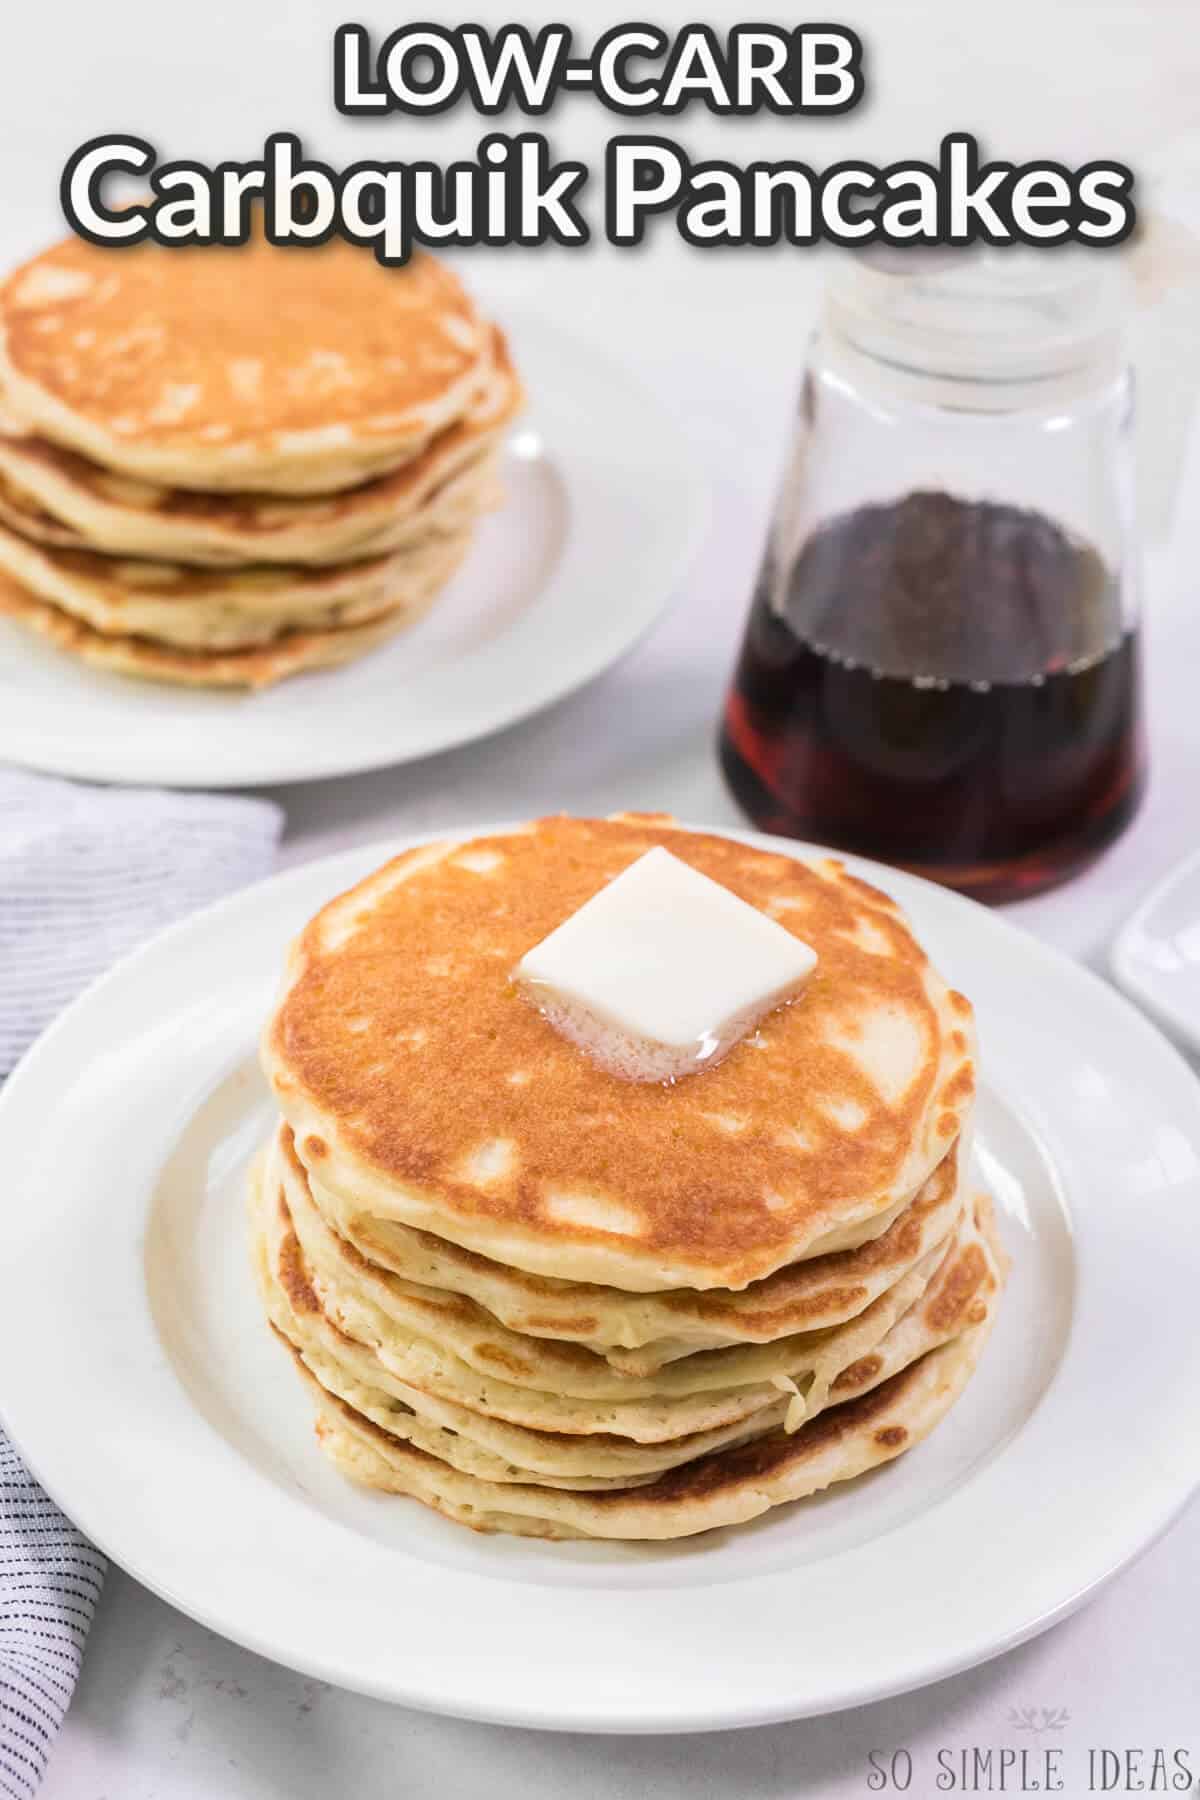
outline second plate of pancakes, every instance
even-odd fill
[[[650,629],[672,599],[698,544],[706,512],[709,480],[683,430],[634,378],[542,317],[505,315],[503,322],[527,397],[525,410],[510,426],[498,473],[504,503],[483,518],[463,555],[432,568],[397,569],[414,552],[402,544],[381,561],[392,590],[403,575],[414,621],[397,635],[373,616],[374,595],[348,589],[346,571],[317,568],[303,572],[321,617],[344,617],[347,656],[372,632],[381,640],[363,659],[334,668],[342,654],[329,629],[285,639],[297,675],[256,693],[182,684],[179,668],[164,671],[171,683],[131,678],[119,652],[126,639],[104,635],[112,600],[88,555],[57,544],[25,543],[10,529],[21,559],[6,578],[10,605],[0,607],[0,760],[79,778],[183,787],[262,785],[335,776],[413,760],[487,735],[560,699],[612,665]],[[180,612],[181,593],[150,588],[138,597],[140,629],[152,629],[156,605]],[[195,541],[207,562],[228,553],[198,501]],[[211,607],[203,568],[190,572],[199,630],[211,637]],[[69,582],[72,614],[30,596],[30,588],[57,593]],[[48,494],[69,472],[66,454],[44,472]],[[293,598],[264,589],[252,597],[264,612]],[[109,537],[121,519],[114,505],[94,514]],[[270,517],[275,536],[288,522],[286,501]],[[433,608],[423,612],[423,596],[449,577]],[[612,545],[620,545],[620,580],[612,580]],[[231,576],[211,566],[207,583]]]
[[[823,1492],[676,1542],[557,1541],[464,1529],[460,1521],[514,1453],[554,1451],[557,1466],[539,1471],[557,1523],[588,1529],[606,1508],[613,1446],[566,1468],[566,1412],[608,1404],[615,1381],[584,1348],[698,1418],[676,1375],[679,1348],[775,1373],[764,1330],[723,1288],[705,1300],[705,1263],[724,1246],[686,1234],[691,1291],[669,1304],[637,1292],[586,1321],[573,1310],[580,1290],[507,1275],[478,1237],[518,1219],[495,1203],[469,1219],[472,1244],[429,1243],[418,1222],[354,1233],[397,1277],[383,1282],[337,1245],[333,1157],[318,1182],[298,1159],[256,1055],[286,946],[317,912],[412,843],[372,846],[284,874],[172,929],[115,970],[51,1028],[0,1097],[0,1154],[14,1200],[0,1223],[0,1252],[9,1278],[0,1326],[5,1422],[37,1476],[89,1535],[140,1580],[229,1637],[317,1677],[405,1704],[515,1725],[605,1731],[704,1730],[828,1712],[943,1677],[1031,1636],[1077,1605],[1160,1532],[1200,1483],[1192,1400],[1200,1373],[1193,1300],[1200,1277],[1200,1097],[1192,1073],[1150,1025],[1097,978],[978,907],[893,870],[848,863],[901,906],[937,971],[974,1003],[982,1052],[968,1184],[991,1195],[1010,1269],[987,1346],[962,1398],[915,1448]],[[342,1328],[352,1334],[390,1307],[389,1335],[423,1336],[411,1284],[459,1288],[441,1331],[441,1372],[403,1367],[437,1402],[401,1428],[374,1491],[345,1478],[364,1428],[321,1449],[311,1427],[315,1391],[268,1328],[247,1249],[246,1183],[261,1148],[289,1210],[265,1234],[278,1322],[347,1424],[377,1409],[362,1355],[310,1310],[300,1272],[338,1296]],[[870,1282],[935,1283],[956,1187],[950,1173],[921,1199],[918,1235],[851,1255]],[[515,1415],[518,1366],[468,1391],[460,1364],[531,1354],[560,1395],[554,1421]],[[773,1297],[837,1333],[847,1298],[821,1259]],[[444,1516],[388,1490],[412,1443],[440,1446]],[[814,851],[746,833],[690,845],[678,834],[678,853],[718,857],[743,844],[773,859],[789,892],[788,860]],[[464,1061],[458,1098],[453,1074],[421,1092],[424,1144],[482,1079]],[[496,845],[458,849],[457,883],[494,876]],[[653,1481],[660,1437],[648,1413],[628,1434]],[[700,1124],[689,1115],[672,1166],[642,1176],[671,1186]],[[747,1398],[787,1417],[791,1388]],[[577,1153],[602,1154],[601,1122],[589,1121]],[[367,1087],[352,1094],[352,1118],[379,1110]],[[533,1097],[518,1085],[511,1117],[526,1117]],[[311,1034],[293,1017],[287,1042],[312,1046]],[[410,1159],[413,1146],[389,1133],[389,1155]],[[380,1051],[362,1032],[362,1076]],[[468,1431],[444,1443],[453,1408]],[[349,1030],[371,1020],[340,1007]],[[391,1043],[395,1020],[372,1013]]]

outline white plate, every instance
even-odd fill
[[[615,1731],[683,1730],[746,1725],[846,1707],[945,1676],[1029,1637],[1071,1609],[1152,1540],[1200,1483],[1194,1395],[1200,1390],[1200,1087],[1156,1030],[1096,978],[982,909],[905,875],[857,864],[905,903],[938,964],[977,1001],[986,1060],[978,1149],[1015,1265],[995,1335],[969,1391],[928,1443],[872,1476],[739,1529],[669,1547],[537,1543],[475,1536],[410,1502],[354,1490],[318,1454],[307,1396],[260,1317],[247,1270],[243,1209],[244,1168],[272,1112],[253,1054],[288,939],[317,906],[401,845],[357,851],[285,874],[168,931],[94,987],[40,1042],[0,1096],[0,1159],[7,1197],[0,1215],[0,1412],[48,1491],[117,1562],[173,1603],[239,1642],[319,1678],[415,1706],[517,1725]]]
[[[709,488],[688,438],[673,418],[627,373],[541,319],[505,319],[531,401],[510,439],[504,508],[484,521],[468,560],[427,617],[387,645],[343,669],[306,674],[256,694],[170,688],[92,670],[0,620],[0,759],[79,778],[185,787],[259,785],[334,776],[412,760],[483,736],[555,702],[605,669],[632,647],[661,615],[686,570],[704,520]]]
[[[1200,1053],[1200,851],[1174,867],[1151,891],[1116,938],[1111,958],[1113,972],[1119,983],[1195,1053]]]

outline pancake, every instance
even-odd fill
[[[161,516],[133,505],[97,507],[90,513],[95,535],[85,535],[46,511],[30,490],[5,477],[3,463],[15,464],[14,447],[19,441],[23,481],[32,474],[31,450],[36,446],[36,461],[68,455],[40,440],[0,438],[0,523],[38,545],[82,552],[93,550],[114,556],[175,560],[199,567],[226,568],[277,562],[320,567],[387,553],[463,527],[498,504],[502,494],[496,450],[472,458],[431,492],[418,511],[392,513],[385,505],[363,505],[361,521],[356,512],[356,498],[403,485],[410,467],[344,494],[314,500],[284,499],[255,505],[254,525],[238,547],[233,529],[198,527],[192,535],[193,520],[178,518],[185,490],[151,489],[169,498],[170,511]],[[266,528],[271,517],[286,510],[288,517],[278,519],[279,533]],[[306,504],[312,507],[311,519],[299,511]],[[410,468],[415,472],[424,460],[418,457]],[[235,500],[246,503],[253,497],[239,494]],[[86,505],[74,509],[80,517],[88,511]]]
[[[297,253],[257,238],[243,246],[194,252],[148,244],[111,250],[71,237],[24,264],[0,288],[0,379],[8,408],[27,430],[138,479],[189,488],[297,493],[329,492],[353,486],[411,457],[467,411],[487,376],[489,331],[454,274],[428,254],[418,254],[403,268],[383,268],[366,250],[335,240]]]
[[[644,1443],[605,1433],[564,1433],[514,1425],[480,1409],[480,1397],[472,1390],[454,1402],[428,1386],[400,1381],[387,1364],[326,1318],[280,1195],[272,1182],[257,1180],[253,1195],[257,1272],[270,1322],[320,1388],[378,1425],[470,1472],[479,1472],[454,1451],[465,1444],[506,1465],[502,1479],[571,1485],[636,1480],[785,1425],[793,1401],[782,1392],[755,1415],[687,1436]],[[1000,1280],[989,1207],[978,1201],[930,1283],[908,1281],[906,1308],[897,1307],[895,1320],[873,1351],[847,1362],[812,1402],[810,1417],[827,1404],[854,1397],[980,1321]],[[449,1431],[450,1441],[433,1442],[438,1431]]]
[[[756,1425],[741,1419],[689,1436],[643,1444],[611,1433],[570,1434],[522,1426],[473,1409],[431,1389],[403,1383],[383,1369],[374,1353],[327,1320],[286,1227],[263,1202],[267,1192],[260,1182],[252,1189],[255,1271],[268,1321],[277,1334],[286,1340],[307,1371],[329,1391],[345,1398],[356,1388],[369,1397],[376,1410],[401,1409],[470,1441],[519,1470],[525,1468],[559,1483],[560,1478],[617,1478],[622,1485],[663,1471],[710,1450],[744,1440],[751,1431],[784,1421],[788,1402],[780,1396],[772,1414],[761,1412]]]
[[[27,538],[61,549],[173,560],[194,564],[326,563],[383,553],[436,532],[456,529],[486,507],[496,489],[496,455],[503,432],[522,404],[522,393],[501,332],[492,327],[488,375],[464,417],[443,429],[413,458],[366,483],[334,494],[293,498],[242,492],[208,493],[163,486],[117,474],[67,448],[21,432],[14,423],[0,429],[0,520]]]
[[[378,618],[401,608],[414,612],[446,579],[465,553],[470,532],[432,538],[410,549],[338,567],[255,566],[234,570],[197,570],[183,565],[125,559],[37,546],[0,525],[0,570],[37,598],[52,603],[107,636],[147,636],[167,645],[202,650],[243,648],[275,639],[289,628],[344,626]]]
[[[238,649],[274,640],[288,629],[345,626],[379,618],[402,608],[414,612],[440,587],[466,551],[470,532],[432,538],[407,550],[338,567],[295,567],[263,565],[232,570],[199,570],[176,564],[113,558],[88,552],[54,550],[33,544],[0,525],[0,570],[37,598],[49,602],[107,636],[142,636],[181,649]]]
[[[978,1212],[988,1245],[988,1274],[965,1298],[951,1286],[934,1302],[915,1309],[898,1327],[896,1350],[846,1372],[839,1399],[791,1434],[779,1425],[735,1445],[681,1463],[652,1482],[583,1494],[517,1480],[494,1484],[464,1475],[436,1456],[426,1454],[309,1376],[320,1410],[318,1434],[324,1449],[344,1475],[364,1485],[417,1499],[473,1529],[549,1537],[590,1537],[663,1541],[744,1522],[873,1469],[916,1446],[937,1425],[966,1386],[993,1325],[1003,1281],[1003,1259],[989,1205],[983,1201]],[[931,1325],[930,1314],[943,1321],[953,1314],[953,1325]]]
[[[733,1524],[869,1470],[921,1440],[964,1388],[992,1322],[1006,1264],[986,1197],[963,1201],[975,1080],[971,1006],[939,977],[894,903],[828,858],[812,863],[680,828],[661,815],[624,815],[605,821],[550,819],[467,843],[426,845],[397,858],[321,911],[293,946],[279,1003],[264,1032],[263,1061],[283,1116],[251,1183],[256,1272],[268,1321],[314,1396],[319,1441],[345,1476],[380,1491],[414,1498],[475,1529],[539,1536],[666,1540]],[[718,1064],[670,1084],[635,1083],[610,1073],[558,1034],[511,978],[523,954],[654,845],[662,846],[812,944],[819,961],[801,995],[769,1015]]]
[[[433,591],[416,608],[397,607],[361,623],[310,629],[289,630],[269,642],[242,649],[208,651],[173,648],[143,636],[103,634],[60,609],[36,598],[0,573],[0,621],[7,618],[80,661],[104,671],[137,678],[193,687],[263,688],[291,675],[341,665],[376,647],[410,625],[434,597]]]
[[[592,1494],[476,1480],[407,1444],[333,1397],[323,1397],[319,1433],[324,1450],[346,1477],[368,1487],[417,1499],[447,1517],[476,1530],[555,1539],[573,1538],[666,1541],[747,1522],[782,1504],[794,1502],[879,1467],[920,1443],[946,1414],[968,1382],[995,1316],[990,1309],[984,1321],[858,1399],[830,1409],[792,1436],[778,1429],[738,1446],[691,1461],[645,1485]]]
[[[281,1327],[271,1324],[277,1338],[289,1350],[302,1377],[324,1390],[321,1398],[336,1398],[390,1435],[448,1463],[452,1468],[495,1482],[517,1481],[572,1490],[593,1490],[640,1485],[656,1479],[652,1473],[636,1476],[551,1476],[517,1466],[450,1427],[420,1417],[412,1408],[381,1390],[369,1388],[316,1349],[300,1350]]]
[[[824,1332],[793,1334],[768,1344],[699,1352],[640,1377],[624,1374],[584,1347],[511,1333],[483,1309],[460,1297],[421,1288],[374,1268],[330,1232],[278,1152],[268,1161],[266,1181],[281,1197],[280,1213],[270,1224],[273,1255],[300,1264],[326,1318],[343,1334],[372,1349],[387,1372],[516,1423],[571,1432],[610,1431],[642,1441],[710,1428],[710,1411],[732,1390],[739,1417],[756,1407],[776,1405],[781,1390],[819,1401],[842,1370],[872,1350],[928,1285],[948,1253],[946,1243],[935,1245],[909,1273],[854,1319]],[[953,1240],[957,1254],[966,1250],[962,1231]]]
[[[965,1159],[955,1143],[916,1196],[878,1236],[855,1248],[794,1263],[738,1292],[674,1290],[643,1294],[538,1276],[494,1262],[449,1241],[390,1220],[377,1220],[343,1204],[309,1176],[308,1192],[331,1228],[374,1264],[416,1284],[468,1296],[514,1331],[584,1344],[605,1354],[614,1367],[639,1375],[693,1351],[742,1342],[768,1342],[788,1334],[838,1325],[861,1311],[903,1275],[944,1236],[960,1207],[959,1170]],[[291,1132],[283,1126],[285,1154],[292,1143]]]
[[[680,828],[651,815],[606,820],[549,819],[492,839],[424,846],[400,856],[320,912],[293,946],[283,995],[263,1037],[263,1062],[303,1163],[319,1187],[352,1213],[401,1222],[527,1272],[643,1292],[672,1288],[740,1290],[796,1260],[853,1247],[879,1235],[924,1184],[969,1120],[975,1085],[972,1007],[939,977],[892,900],[830,860],[812,864]],[[775,1012],[716,1067],[671,1086],[621,1081],[569,1044],[515,990],[510,973],[521,956],[623,869],[658,843],[806,939],[821,959],[800,1000]]]

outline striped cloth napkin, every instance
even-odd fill
[[[91,787],[0,768],[0,1082],[40,1031],[97,975],[154,931],[270,871],[282,821],[275,805],[254,799]],[[104,1559],[54,1506],[29,1475],[0,1426],[0,1795],[29,1800],[40,1781],[51,1745],[70,1700],[105,1569]],[[4,1398],[0,1371],[0,1418]]]

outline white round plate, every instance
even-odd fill
[[[1112,947],[1110,961],[1115,979],[1167,1029],[1195,1053],[1200,1055],[1200,852],[1194,853],[1173,868],[1156,884],[1119,933]]]
[[[709,487],[690,441],[675,420],[626,372],[540,318],[504,319],[530,400],[510,437],[503,508],[483,521],[466,563],[428,614],[395,640],[342,669],[308,673],[258,693],[191,690],[137,681],[92,669],[0,620],[0,760],[86,779],[184,787],[262,785],[335,776],[412,760],[483,736],[544,708],[599,674],[634,646],[664,611],[685,572],[705,518]]]
[[[163,934],[94,987],[41,1040],[0,1096],[0,1158],[7,1200],[0,1214],[0,1414],[35,1473],[82,1529],[141,1582],[230,1638],[316,1677],[409,1705],[521,1726],[623,1732],[746,1726],[846,1707],[943,1677],[1028,1638],[1076,1606],[1161,1531],[1200,1483],[1194,1395],[1200,1390],[1200,1086],[1156,1030],[1098,979],[981,908],[897,872],[851,863],[900,898],[938,965],[976,1000],[986,1063],[976,1151],[1014,1261],[1010,1286],[976,1380],[929,1441],[873,1475],[743,1527],[670,1546],[558,1545],[474,1535],[409,1501],[359,1491],[342,1480],[315,1447],[308,1398],[260,1315],[246,1263],[245,1170],[273,1112],[253,1049],[291,936],[320,904],[402,846],[393,843],[314,863],[252,889]]]

